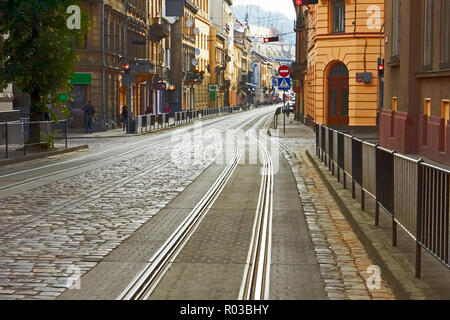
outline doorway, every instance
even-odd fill
[[[348,106],[349,102],[349,75],[347,67],[341,61],[333,66],[328,75],[328,126],[348,126],[349,122],[349,110]]]

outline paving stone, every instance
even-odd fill
[[[26,192],[0,199],[0,284],[3,288],[0,295],[14,299],[35,298],[35,292],[41,293],[37,296],[50,298],[58,295],[65,289],[63,280],[73,275],[67,271],[69,267],[78,267],[81,275],[85,274],[179,194],[215,161],[215,149],[223,142],[219,139],[209,139],[207,144],[200,135],[190,140],[192,144],[186,147],[201,153],[204,157],[197,157],[195,163],[182,152],[172,152],[182,144],[169,143],[156,145],[149,150],[131,158],[119,158],[117,162],[80,173]],[[104,148],[103,142],[92,139],[88,143]],[[216,127],[226,129],[230,124],[220,124]],[[20,290],[21,294],[15,294],[15,289]],[[110,139],[116,143],[121,139]],[[122,141],[129,142],[129,138]]]
[[[282,151],[292,168],[297,184],[311,236],[320,270],[328,297],[333,300],[347,299],[356,300],[365,300],[375,298],[366,291],[364,272],[368,266],[373,264],[339,208],[310,161],[305,155],[305,151],[308,147],[299,139],[279,139]],[[386,296],[394,298],[389,288],[386,288]],[[310,148],[310,153],[315,154],[314,149]],[[383,297],[380,293],[379,297]]]

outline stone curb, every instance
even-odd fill
[[[0,161],[0,167],[3,166],[7,166],[5,165],[20,163],[29,161],[39,159],[45,158],[50,156],[63,154],[77,151],[89,148],[89,146],[87,145],[82,145],[80,146],[72,147],[64,149],[53,151],[48,152],[44,152],[37,154],[15,158]]]
[[[357,215],[356,210],[345,204],[343,199],[334,188],[332,184],[309,151],[306,149],[306,154],[334,199],[338,205],[355,233],[359,239],[364,245],[369,255],[380,268],[384,278],[387,280],[397,299],[403,300],[420,299],[428,299],[427,295],[420,288],[415,285],[414,281],[397,261],[393,255],[394,253],[386,249],[382,243],[374,244],[378,237],[368,226],[374,222],[369,222],[368,218],[364,219],[364,215]]]

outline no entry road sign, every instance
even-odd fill
[[[280,77],[288,77],[290,73],[290,68],[288,66],[284,65],[280,67],[279,66],[278,73]]]

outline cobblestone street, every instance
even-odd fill
[[[41,298],[46,299],[56,297],[67,288],[67,281],[74,275],[82,275],[91,269],[109,253],[181,192],[214,161],[216,145],[222,144],[221,139],[206,139],[202,136],[195,136],[193,145],[187,147],[175,139],[171,142],[156,145],[144,153],[62,179],[35,189],[17,194],[0,200],[0,299],[27,299]],[[93,146],[106,148],[113,146],[115,141],[92,140]],[[134,141],[129,138],[119,138],[115,143]],[[226,123],[216,126],[216,130],[226,128]],[[190,153],[195,151],[198,156],[193,160]]]

